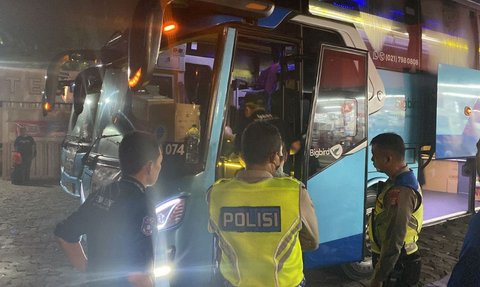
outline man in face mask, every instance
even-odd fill
[[[216,234],[221,252],[219,267],[227,286],[305,286],[303,271],[302,251],[313,250],[318,247],[319,241],[317,220],[312,202],[304,185],[297,180],[287,177],[273,177],[281,165],[282,141],[279,131],[275,126],[263,121],[255,121],[247,126],[242,136],[242,155],[247,168],[237,174],[235,178],[221,180],[214,184],[209,191],[207,197],[209,204],[209,230]]]

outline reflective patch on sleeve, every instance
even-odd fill
[[[149,216],[145,216],[143,219],[141,230],[143,234],[147,236],[151,236],[152,235],[155,222],[155,220],[153,217]]]
[[[393,188],[389,190],[387,195],[389,203],[389,205],[393,206],[397,206],[398,205],[399,197],[401,190],[398,188]]]
[[[281,208],[278,206],[247,207],[243,206],[244,207],[223,207],[220,209],[219,228],[224,231],[243,232],[281,232]]]

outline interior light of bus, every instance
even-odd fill
[[[163,28],[163,32],[170,33],[176,30],[177,30],[177,26],[176,23],[170,22],[171,23],[166,23]]]
[[[142,75],[142,70],[140,67],[136,72],[133,77],[129,78],[128,83],[131,88],[135,87],[139,82]]]
[[[471,84],[465,85],[467,84],[458,84],[442,83],[438,83],[438,86],[445,87],[457,88],[468,89],[480,89],[480,85]]]
[[[422,146],[420,150],[423,151],[430,151],[431,150],[431,146],[429,145],[426,145]]]
[[[465,98],[470,99],[475,99],[475,101],[478,97],[478,95],[472,94],[457,93],[449,92],[443,92],[442,95],[453,97]]]
[[[472,113],[472,108],[468,106],[465,106],[464,111],[465,116],[470,116]]]
[[[259,11],[265,11],[269,9],[269,7],[263,4],[259,3],[249,2],[251,3],[247,3],[245,6],[247,9]]]

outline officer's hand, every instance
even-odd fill
[[[232,130],[231,127],[227,126],[225,126],[224,131],[224,138],[228,140],[233,141],[235,139],[235,135],[234,135]]]
[[[383,285],[384,284],[380,281],[373,279],[372,278],[370,285],[370,287],[382,287]]]

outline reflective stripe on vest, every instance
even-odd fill
[[[219,237],[219,244],[222,252],[220,266],[220,270],[223,276],[234,286],[297,286],[303,279],[303,270],[302,253],[299,238],[299,232],[301,228],[300,209],[300,197],[301,183],[291,178],[273,178],[254,183],[249,183],[236,179],[222,180],[214,184],[210,191],[210,202],[209,206],[210,218],[210,223]]]
[[[375,207],[370,217],[368,229],[372,252],[380,254],[381,250],[380,244],[388,235],[386,234],[388,227],[382,221],[382,214],[384,211],[384,198],[388,190],[394,186],[404,186],[413,190],[417,195],[417,200],[415,209],[408,223],[403,247],[408,255],[413,253],[419,249],[416,243],[418,239],[418,235],[421,230],[423,222],[423,211],[422,194],[421,189],[411,170],[409,172],[403,173],[396,178],[394,182],[390,180],[387,181],[380,192],[377,196]]]

